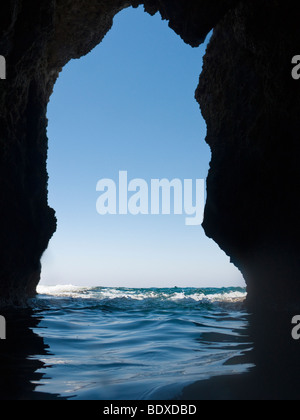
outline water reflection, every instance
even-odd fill
[[[246,314],[247,328],[237,331],[236,344],[242,350],[240,354],[228,359],[224,364],[234,366],[237,372],[244,366],[249,365],[247,372],[238,374],[212,377],[203,381],[199,381],[185,388],[180,399],[209,400],[298,400],[300,396],[300,342],[293,340],[291,335],[292,327],[291,320],[295,314],[283,312],[277,313],[271,312],[253,314]],[[206,343],[214,349],[212,342],[216,343],[215,348],[229,349],[232,345],[232,337],[221,337],[208,332],[201,335],[199,341],[202,345]],[[249,349],[249,343],[253,344]]]
[[[44,400],[51,399],[62,399],[58,395],[34,391],[37,385],[45,376],[38,371],[43,368],[45,364],[37,358],[40,356],[49,354],[48,348],[44,343],[43,339],[32,330],[37,328],[40,320],[30,309],[3,311],[0,313],[6,318],[6,329],[7,333],[6,340],[0,340],[0,400],[25,400],[40,399]]]
[[[206,379],[197,382],[186,387],[181,395],[174,395],[174,399],[189,400],[298,400],[300,396],[300,365],[299,361],[300,351],[300,341],[294,341],[291,334],[292,328],[291,320],[295,314],[283,313],[274,313],[252,314],[237,312],[235,316],[242,317],[243,321],[241,328],[228,328],[228,334],[221,325],[224,320],[230,326],[232,313],[226,312],[213,315],[214,327],[209,329],[209,319],[203,324],[195,324],[200,332],[197,340],[199,351],[209,355],[205,369],[207,373]],[[43,339],[38,333],[42,316],[31,310],[19,310],[5,313],[7,324],[7,340],[0,340],[0,400],[43,400],[66,399],[55,393],[42,392],[42,385],[48,380],[45,375],[51,373],[51,367],[41,360],[50,360],[50,351]],[[224,367],[224,374],[220,376],[220,360]],[[236,318],[232,317],[232,326],[236,325]],[[220,322],[220,328],[216,322],[217,318]],[[214,363],[217,368],[214,372]]]

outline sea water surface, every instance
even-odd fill
[[[39,353],[34,351],[27,357],[34,366],[34,374],[28,378],[32,387],[31,399],[36,395],[46,395],[69,399],[122,400],[180,399],[182,390],[193,382],[221,375],[237,375],[248,370],[252,364],[239,363],[239,357],[252,346],[247,333],[247,315],[243,308],[246,291],[242,288],[210,289],[181,288],[161,289],[133,289],[96,287],[92,288],[66,285],[62,286],[39,286],[37,298],[32,301],[32,309],[36,322],[30,330],[34,335],[34,341],[42,340],[44,351]]]

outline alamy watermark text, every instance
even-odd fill
[[[194,186],[193,179],[184,179],[183,183],[180,179],[167,180],[169,179],[152,179],[149,185],[144,179],[134,179],[128,182],[128,175],[127,171],[119,171],[118,185],[113,179],[102,179],[98,181],[96,190],[101,193],[97,200],[96,207],[98,214],[103,215],[125,215],[129,214],[134,215],[169,215],[173,213],[175,215],[186,215],[185,224],[189,226],[197,226],[201,225],[203,221],[205,201],[205,181],[202,179],[197,179]]]
[[[5,340],[6,338],[6,321],[5,317],[1,316],[0,317],[0,340]]]
[[[0,79],[6,79],[6,60],[4,56],[0,55]]]

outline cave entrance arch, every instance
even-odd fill
[[[135,10],[128,8],[116,15],[113,27],[101,44],[79,61],[71,62],[64,70],[57,83],[48,110],[49,125],[48,129],[49,145],[48,171],[50,176],[49,187],[49,204],[57,211],[58,229],[43,259],[42,284],[67,283],[113,286],[145,287],[174,286],[229,286],[242,285],[239,274],[216,244],[206,237],[201,227],[185,227],[184,217],[122,216],[98,216],[95,210],[96,199],[95,186],[99,178],[111,178],[116,180],[119,170],[127,170],[131,178],[182,178],[206,178],[210,155],[209,149],[204,140],[206,129],[194,96],[201,68],[205,45],[192,51],[158,16],[151,17],[140,9]]]

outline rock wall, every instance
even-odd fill
[[[2,303],[19,303],[34,295],[40,274],[40,259],[56,229],[55,212],[47,206],[47,129],[46,109],[56,80],[64,65],[71,59],[85,55],[101,41],[112,25],[115,14],[126,7],[144,4],[146,12],[153,14],[159,11],[163,19],[167,19],[171,28],[186,42],[193,46],[199,46],[211,29],[215,28],[205,59],[205,63],[196,96],[208,126],[207,141],[212,150],[212,160],[208,183],[208,196],[204,226],[207,235],[213,238],[241,270],[248,284],[249,302],[253,307],[267,304],[281,305],[291,302],[297,304],[300,295],[299,270],[298,220],[299,208],[297,197],[300,176],[298,161],[298,118],[300,85],[291,79],[291,57],[300,53],[300,36],[293,6],[297,3],[278,0],[188,0],[8,0],[1,6],[0,23],[0,54],[7,59],[7,80],[0,80],[0,299]]]
[[[300,27],[295,14],[295,2],[254,0],[250,2],[242,2],[216,27],[205,58],[205,63],[196,95],[208,126],[207,141],[212,150],[212,160],[208,183],[208,196],[204,226],[206,233],[216,241],[243,273],[248,286],[248,303],[253,307],[299,307],[300,302],[299,215],[299,201],[298,197],[300,184],[299,141],[300,84],[291,77],[292,58],[300,48]]]

